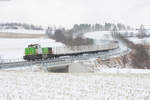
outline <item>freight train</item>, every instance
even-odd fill
[[[54,53],[52,49],[52,47],[46,47],[42,48],[39,44],[31,44],[27,46],[29,47],[25,48],[25,56],[23,58],[28,61],[33,60],[49,59],[56,58],[64,56],[78,56],[84,54],[90,54],[94,53],[103,52],[119,48],[118,42],[117,41],[113,41],[109,43],[109,44],[101,46],[89,46],[88,45],[88,49],[84,49],[87,48],[87,46],[82,46],[78,47],[78,49],[81,48],[80,50],[74,50],[71,52],[61,53],[57,54],[59,53]]]

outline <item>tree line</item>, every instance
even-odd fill
[[[51,38],[57,41],[58,42],[64,43],[66,46],[74,46],[89,45],[93,45],[94,43],[95,42],[91,39],[85,38],[84,39],[83,34],[77,34],[79,35],[72,34],[74,33],[70,30],[60,29],[56,29],[54,33],[55,34],[47,34],[49,38]]]
[[[115,28],[118,28],[116,29],[120,31],[123,30],[129,30],[133,29],[129,26],[127,26],[125,25],[120,23],[116,24],[112,23],[105,23],[104,25],[96,23],[97,24],[75,24],[71,30],[75,33],[85,33],[89,32],[102,31],[111,31]]]
[[[118,23],[118,24],[109,23],[105,23],[104,25],[96,23],[97,24],[74,24],[72,28],[71,29],[59,28],[53,27],[55,28],[49,27],[46,29],[46,34],[49,38],[53,38],[54,39],[58,42],[61,42],[69,46],[73,46],[86,45],[91,45],[93,44],[93,40],[92,39],[88,39],[83,37],[83,34],[89,32],[102,31],[106,31],[121,30],[131,30],[131,27],[129,26],[127,26],[123,24]]]
[[[132,28],[131,27],[120,23],[116,24],[112,23],[105,23],[104,25],[96,23],[97,24],[74,24],[72,28],[70,29],[69,30],[73,33],[79,33],[80,34],[89,32],[104,31],[113,31],[115,29],[119,31],[124,30],[131,30]],[[55,30],[59,28],[54,27],[56,28],[49,27],[46,29],[46,33],[52,33],[53,31],[53,34]],[[64,27],[63,29],[65,29]]]
[[[44,30],[42,27],[42,26],[35,25],[31,24],[21,23],[0,23],[0,29],[20,29],[20,28],[28,30]]]

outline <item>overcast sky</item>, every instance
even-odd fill
[[[118,22],[123,23],[129,25],[138,26],[143,23],[146,27],[150,27],[150,0],[9,0],[11,1],[0,0],[0,22],[20,22],[31,23],[40,25],[54,25],[61,26],[70,27],[74,24],[85,23],[97,23],[112,22],[116,23]]]

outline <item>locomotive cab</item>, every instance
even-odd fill
[[[26,60],[32,60],[43,59],[44,58],[45,59],[51,56],[52,54],[52,48],[48,48],[46,47],[42,48],[39,44],[30,44],[30,46],[29,44],[27,48],[25,48],[25,56],[23,58]]]
[[[27,46],[29,47],[27,48],[35,48],[36,52],[36,54],[42,54],[42,49],[40,45],[38,44],[32,44]]]

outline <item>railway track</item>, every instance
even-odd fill
[[[40,65],[44,66],[45,65],[51,67],[58,65],[70,64],[76,61],[89,60],[87,59],[95,58],[108,59],[114,56],[119,56],[128,54],[131,51],[127,50],[123,50],[123,51],[119,49],[114,49],[112,50],[106,51],[94,53],[89,53],[89,54],[87,53],[76,56],[64,56],[57,58],[50,59],[44,60],[29,61],[25,61],[22,59],[18,59],[18,61],[16,60],[10,59],[6,61],[4,59],[4,61],[0,63],[0,68],[3,69],[14,68],[21,67],[25,67],[35,65]]]

